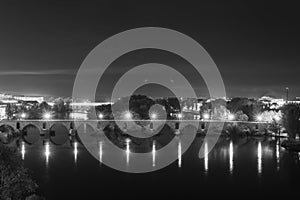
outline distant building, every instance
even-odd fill
[[[286,105],[286,100],[282,99],[278,99],[267,96],[262,96],[264,97],[259,98],[259,101],[263,103],[263,104],[271,109],[278,109],[284,105],[285,103]]]
[[[4,104],[0,104],[0,120],[6,119],[7,118],[6,113],[6,106],[8,105]]]
[[[35,101],[39,103],[42,103],[44,101],[44,97],[40,96],[29,96],[17,95],[19,96],[14,96],[12,97],[16,100],[28,102],[35,102]]]
[[[87,120],[88,118],[87,112],[73,112],[70,114],[70,118],[72,119],[83,120]]]
[[[300,97],[296,97],[295,99],[288,101],[288,103],[300,104]]]

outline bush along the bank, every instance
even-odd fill
[[[257,136],[265,136],[272,135],[272,131],[268,129],[267,125],[258,125],[245,123],[241,122],[242,123],[225,123],[222,130],[221,135],[221,136],[228,137],[238,137]],[[208,129],[208,124],[206,124],[204,128],[201,124],[200,127],[198,129],[198,136],[206,136]],[[212,126],[210,130],[211,130],[211,133],[218,133],[220,129],[219,128],[215,130],[215,126]]]
[[[26,199],[24,200],[31,199],[43,199],[35,194],[38,186],[31,178],[27,169],[23,167],[20,158],[17,153],[17,149],[13,147],[4,146],[4,145],[0,143],[0,200],[19,200]]]
[[[288,140],[282,142],[281,146],[289,150],[294,151],[300,151],[300,143],[299,139],[297,142],[296,137],[296,135],[300,136],[300,106],[297,104],[288,104],[282,107],[283,118],[282,119],[283,125],[287,132],[289,137]]]

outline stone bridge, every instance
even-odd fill
[[[2,142],[4,137],[5,139],[10,135],[16,134],[19,136],[23,137],[23,139],[29,143],[33,143],[37,141],[42,137],[43,141],[49,139],[54,143],[59,144],[63,141],[65,142],[69,139],[72,140],[72,138],[77,137],[77,132],[83,133],[94,132],[101,134],[106,126],[115,121],[113,120],[66,120],[8,120],[6,121],[0,121],[0,138]],[[191,120],[168,120],[166,123],[169,127],[179,133],[182,128],[189,124],[195,126],[200,133],[206,133],[209,124],[220,124],[221,121],[215,121],[209,120],[205,121]],[[246,126],[250,129],[261,131],[266,130],[269,124],[266,122],[258,122],[222,121],[225,128],[229,126],[236,125]],[[155,130],[160,128],[166,121],[160,120],[144,120],[139,122],[144,124],[144,129]],[[135,130],[139,133],[141,126],[136,125],[136,121],[120,120],[119,119],[118,123],[122,125],[121,129]]]

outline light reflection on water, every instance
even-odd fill
[[[102,164],[103,150],[103,142],[101,141],[99,141],[99,160],[100,164]]]
[[[26,152],[25,149],[25,143],[23,140],[21,146],[21,150],[22,160],[26,159],[25,158],[25,154]]]
[[[233,149],[233,143],[234,142],[230,141],[229,150],[229,169],[230,173],[233,173],[233,161],[234,163],[233,158],[233,152],[234,154]]]
[[[231,184],[223,181],[236,180],[240,177],[247,181],[248,187],[254,187],[260,179],[267,180],[264,187],[269,187],[265,185],[275,183],[283,187],[290,184],[292,172],[289,170],[298,170],[298,175],[300,172],[299,154],[292,154],[280,147],[280,142],[275,139],[256,138],[244,139],[246,138],[229,140],[222,137],[210,153],[208,151],[208,144],[201,137],[195,139],[194,143],[189,150],[185,152],[183,160],[181,155],[184,142],[179,139],[174,148],[174,153],[178,158],[177,162],[162,170],[176,177],[176,173],[183,175],[178,177],[188,180],[193,179],[193,181],[213,180],[220,176],[220,180],[225,188]],[[24,160],[25,166],[35,170],[35,172],[46,187],[49,181],[54,180],[59,181],[62,173],[67,174],[69,178],[76,179],[75,176],[83,177],[94,176],[102,180],[114,175],[115,171],[105,171],[107,174],[94,174],[95,170],[88,170],[95,167],[108,170],[105,165],[98,166],[105,157],[107,150],[106,144],[99,140],[97,148],[99,155],[99,161],[96,161],[86,150],[81,144],[77,142],[73,144],[73,149],[69,143],[62,146],[56,146],[47,141],[44,146],[40,143],[35,145],[29,145],[22,142],[20,146],[20,156]],[[158,164],[159,148],[160,146],[158,141],[149,144],[149,151],[152,155],[152,162],[148,163],[156,168]],[[134,142],[127,140],[125,141],[124,161],[129,166],[133,160],[130,163],[131,152],[134,152]],[[204,159],[199,159],[198,154],[202,143],[204,146]],[[76,173],[69,169],[76,164]],[[160,180],[160,171],[152,173],[152,175],[159,174],[157,179]],[[174,173],[174,168],[182,168]],[[226,179],[226,177],[236,177],[232,179]],[[49,158],[52,159],[49,166]],[[45,181],[45,176],[49,177]],[[44,165],[46,168],[40,167]],[[297,167],[290,167],[294,165]]]
[[[156,146],[155,141],[153,141],[152,146],[152,166],[155,167],[156,155]]]
[[[276,156],[277,170],[281,169],[280,168],[280,142],[279,139],[276,143]]]
[[[230,140],[230,142],[222,141],[220,147],[216,146],[212,151],[213,152],[208,152],[208,143],[206,142],[203,143],[204,147],[203,169],[205,173],[208,173],[210,160],[213,159],[212,163],[216,162],[215,158],[220,158],[219,162],[228,162],[228,173],[232,174],[236,165],[235,162],[239,160],[238,143],[237,147],[234,147],[234,141]],[[281,151],[285,151],[280,146],[280,141],[276,140],[273,147],[271,145],[267,144],[262,145],[262,141],[257,141],[256,146],[256,153],[257,173],[261,174],[263,170],[263,163],[264,157],[269,158],[274,158],[275,162],[274,164],[278,172],[280,169],[281,155]],[[44,149],[45,163],[48,167],[50,155],[58,152],[55,150],[61,147],[52,144],[48,141],[43,145]],[[179,138],[176,148],[174,150],[177,154],[177,167],[180,168],[182,167],[182,142]],[[130,139],[126,139],[125,144],[125,159],[128,166],[130,165],[130,157],[131,151],[130,149],[131,143]],[[22,140],[20,148],[20,152],[22,160],[26,160],[29,156],[26,149],[31,147]],[[156,165],[156,158],[158,155],[156,140],[152,142],[151,152],[152,156],[152,166],[155,167]],[[65,149],[73,149],[73,159],[75,164],[77,163],[79,150],[79,142],[74,142],[73,145]],[[105,153],[103,147],[103,141],[98,142],[99,148],[99,162],[102,163],[103,161],[103,157]],[[220,154],[219,157],[215,156],[212,158],[211,154],[217,155]],[[249,156],[252,148],[249,148]],[[300,156],[297,155],[297,161]],[[235,156],[236,152],[238,154]],[[237,149],[235,152],[235,148]],[[53,150],[50,149],[53,148]]]
[[[208,170],[208,153],[209,155],[208,149],[208,145],[206,141],[204,144],[204,169],[207,174]]]
[[[46,166],[48,166],[49,162],[50,150],[50,146],[49,142],[46,142],[45,147],[45,152],[46,162]]]
[[[182,162],[182,153],[181,140],[179,140],[178,143],[178,167],[181,168]]]
[[[258,143],[257,150],[257,169],[259,174],[263,173],[262,172],[262,148],[260,140]]]
[[[130,139],[126,139],[126,164],[129,165],[130,153]]]
[[[78,142],[74,142],[73,146],[74,144],[74,162],[77,163],[78,147]]]

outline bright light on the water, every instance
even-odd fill
[[[152,166],[154,167],[155,166],[156,156],[156,146],[155,141],[153,141],[152,150]]]
[[[102,163],[103,149],[103,145],[101,140],[99,143],[99,159],[100,163]]]
[[[45,147],[45,151],[46,163],[48,166],[49,161],[50,151],[50,147],[49,142],[46,142]]]
[[[178,143],[178,167],[180,168],[182,164],[182,155],[181,157],[182,153],[181,142],[180,140]]]
[[[260,140],[258,143],[257,152],[258,166],[257,165],[258,169],[258,173],[261,174],[262,170],[262,148]]]
[[[26,159],[25,158],[25,152],[26,154],[25,149],[25,143],[26,142],[22,141],[21,150],[22,160]]]
[[[233,143],[231,140],[229,148],[229,168],[231,174],[233,171],[233,152],[234,154],[233,149]]]
[[[76,142],[74,142],[74,158],[75,164],[77,162],[78,148],[78,143]]]
[[[277,170],[281,169],[280,168],[280,148],[279,144],[280,146],[279,141],[277,145],[276,143],[276,156],[277,166]]]
[[[103,119],[104,117],[104,116],[101,112],[99,115],[99,119]]]
[[[207,142],[205,142],[204,147],[204,167],[206,173],[208,170],[208,147]]]
[[[126,160],[127,166],[129,163],[130,149],[130,140],[128,137],[126,140]]]

